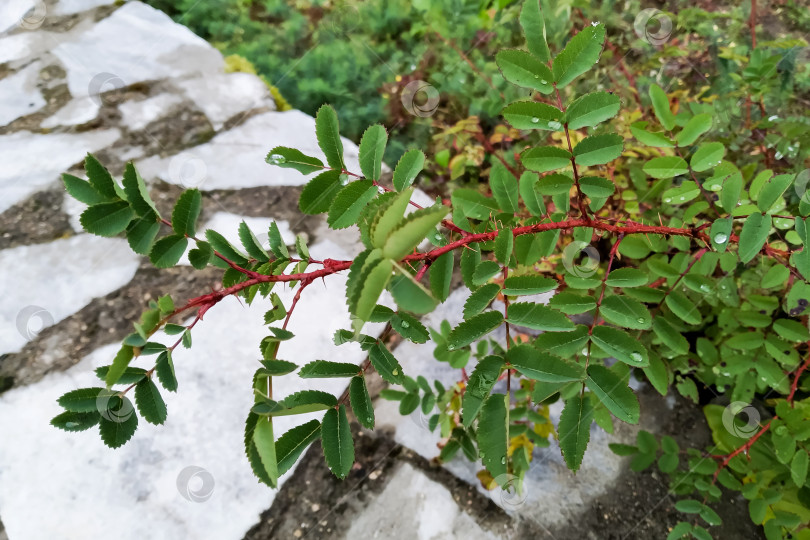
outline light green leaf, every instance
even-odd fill
[[[618,112],[620,108],[620,98],[616,95],[606,92],[593,92],[582,96],[572,102],[566,110],[565,115],[565,122],[569,128],[574,130],[586,127],[592,127],[615,116]]]
[[[582,396],[579,392],[566,401],[558,425],[559,444],[564,458],[569,469],[575,472],[579,469],[590,438],[590,427],[593,420],[593,411],[589,396]]]
[[[499,326],[503,321],[503,316],[500,312],[494,311],[488,311],[474,316],[462,322],[455,328],[451,332],[448,337],[447,344],[448,350],[459,349],[482,337]]]
[[[592,296],[585,296],[569,291],[562,291],[555,294],[549,301],[548,306],[558,310],[568,315],[585,313],[595,308],[596,304],[596,299]]]
[[[747,263],[753,259],[761,250],[768,238],[772,222],[772,217],[768,214],[761,214],[756,212],[749,215],[744,224],[740,234],[738,252],[741,262]]]
[[[332,106],[324,104],[320,107],[316,115],[316,135],[319,146],[324,153],[330,167],[341,170],[345,169],[345,164],[343,160],[343,145],[340,137],[338,117],[335,110]]]
[[[563,168],[571,164],[571,159],[572,155],[568,151],[558,147],[544,146],[540,147],[533,147],[523,151],[520,155],[521,161],[526,168],[533,171],[541,173]]]
[[[507,396],[503,394],[493,394],[487,398],[481,409],[477,435],[478,445],[483,464],[494,478],[505,476],[507,469],[506,461],[507,453],[507,433],[506,428],[507,406],[506,402]]]
[[[649,360],[648,353],[644,346],[637,340],[632,337],[625,331],[618,329],[602,325],[594,328],[591,339],[595,345],[618,360],[633,366],[642,367],[649,365]]]
[[[674,290],[666,297],[665,302],[667,306],[675,315],[685,322],[692,325],[700,324],[701,320],[700,312],[693,302],[685,295],[679,291]]]
[[[166,405],[157,387],[150,378],[144,378],[135,386],[135,401],[139,411],[147,422],[157,425],[162,425],[165,421],[167,417],[167,410]]]
[[[538,91],[544,94],[549,94],[553,92],[552,82],[553,78],[551,71],[542,60],[527,52],[515,49],[503,49],[496,54],[496,62],[504,78],[509,82],[518,86]]]
[[[555,173],[543,176],[539,179],[536,185],[536,188],[539,193],[543,195],[554,195],[567,194],[573,185],[573,178],[565,174]]]
[[[405,188],[402,192],[392,197],[388,197],[380,204],[372,221],[369,234],[371,239],[372,245],[376,248],[382,248],[391,232],[399,225],[403,218],[413,192],[413,188]]]
[[[356,224],[363,210],[366,206],[377,194],[377,189],[373,184],[372,180],[358,180],[347,185],[341,189],[335,198],[330,207],[327,220],[328,225],[333,229],[342,229],[350,226]]]
[[[531,345],[521,344],[512,347],[507,351],[506,360],[523,375],[537,381],[553,383],[566,383],[583,380],[585,376],[583,368],[578,364],[570,363],[549,354],[543,353]]]
[[[808,454],[804,451],[799,451],[794,455],[790,466],[791,478],[797,487],[802,488],[806,481],[808,469]]]
[[[108,388],[115,384],[124,373],[134,355],[133,347],[124,345],[120,348],[115,357],[106,376],[105,383]]]
[[[491,169],[489,182],[493,195],[501,210],[507,213],[514,213],[518,211],[519,207],[519,199],[518,182],[508,170],[501,162],[496,160]]]
[[[431,292],[435,298],[442,302],[448,298],[453,274],[454,262],[454,256],[452,252],[448,252],[435,259],[429,270],[429,276]]]
[[[721,253],[725,252],[731,237],[733,222],[731,218],[719,218],[713,222],[709,233],[711,242],[716,251]]]
[[[436,205],[415,211],[404,219],[389,235],[383,248],[383,255],[389,259],[400,260],[412,252],[441,221],[445,218],[449,209],[442,205]]]
[[[360,285],[357,292],[357,297],[353,314],[363,321],[367,321],[376,304],[379,297],[391,278],[393,267],[393,262],[389,259],[380,259],[370,264],[368,269],[364,269],[363,273],[360,278]]]
[[[552,70],[557,89],[561,88],[573,81],[575,78],[589,70],[599,59],[602,50],[605,37],[605,26],[601,24],[587,26],[571,39],[562,51],[553,60]]]
[[[662,157],[657,157],[650,160],[642,167],[646,174],[654,178],[672,178],[681,175],[686,174],[689,170],[687,162],[682,158],[675,156],[666,156]]]
[[[83,228],[89,233],[105,237],[112,237],[117,235],[125,230],[135,215],[129,204],[125,201],[120,201],[98,204],[88,208],[80,215],[80,222]]]
[[[588,176],[580,178],[580,187],[583,193],[589,197],[593,201],[603,201],[610,197],[615,191],[615,185],[608,179],[600,177]]]
[[[258,419],[253,432],[252,441],[259,456],[265,473],[269,479],[271,487],[276,487],[279,475],[275,441],[273,428],[272,417],[264,417]]]
[[[77,200],[90,206],[106,202],[110,200],[102,195],[88,182],[69,174],[62,174],[63,183],[68,194]]]
[[[654,112],[659,121],[666,130],[671,131],[675,126],[675,116],[671,111],[668,98],[666,94],[661,87],[656,84],[650,85],[649,94]]]
[[[611,271],[606,280],[607,286],[614,287],[637,287],[645,285],[648,283],[648,275],[644,272],[638,269],[629,267],[625,267]]]
[[[393,173],[393,185],[397,191],[402,191],[411,185],[422,170],[425,162],[425,155],[421,150],[413,149],[405,153],[400,159]]]
[[[555,279],[545,277],[538,275],[525,275],[521,276],[510,276],[504,282],[503,294],[510,296],[517,296],[541,294],[556,289],[559,284]]]
[[[385,129],[382,125],[376,124],[366,129],[361,139],[359,147],[359,159],[361,170],[366,178],[372,180],[378,180],[380,176],[384,151],[388,140],[388,135]]]
[[[719,165],[726,151],[724,145],[718,142],[711,142],[700,145],[690,160],[690,164],[692,169],[699,172],[705,171]]]
[[[763,212],[767,212],[783,195],[793,182],[794,178],[794,174],[784,174],[771,177],[762,187],[756,200],[758,208]]]
[[[533,216],[542,216],[545,212],[545,205],[541,195],[537,191],[536,187],[539,179],[538,175],[529,171],[524,171],[519,180],[519,193],[526,207]]]
[[[508,314],[508,322],[528,328],[547,331],[570,331],[574,330],[575,326],[567,316],[555,310],[540,304],[523,302],[510,304]]]
[[[601,306],[600,313],[607,322],[630,329],[647,329],[651,328],[652,318],[646,307],[638,301],[626,296],[616,296],[605,297]]]
[[[699,136],[711,129],[713,124],[711,114],[706,113],[702,113],[696,115],[690,119],[680,132],[675,137],[678,144],[681,147],[690,145],[696,141]]]
[[[589,166],[606,164],[620,156],[623,150],[623,140],[620,135],[612,134],[606,134],[604,135],[596,135],[588,137],[583,140],[574,148],[573,153],[576,164],[584,166]]]
[[[350,384],[349,393],[351,406],[355,416],[361,424],[368,429],[374,429],[375,423],[375,418],[374,411],[365,381],[363,375],[359,375],[352,378]]]
[[[647,146],[665,148],[673,147],[676,145],[662,132],[652,132],[645,129],[649,123],[645,121],[631,123],[630,130],[633,135],[638,141]]]
[[[514,237],[512,232],[509,228],[504,228],[499,231],[495,241],[495,250],[494,252],[497,260],[502,264],[508,266],[511,258],[514,245]]]
[[[176,265],[185,251],[188,245],[188,240],[183,236],[175,234],[164,237],[154,243],[149,255],[151,262],[158,268],[167,268]]]
[[[546,37],[545,24],[540,2],[536,0],[524,1],[519,18],[529,51],[541,61],[547,63],[550,59],[550,55]]]
[[[325,414],[321,428],[321,436],[324,455],[330,469],[340,480],[347,477],[354,462],[355,457],[354,448],[350,426],[344,405],[340,405],[338,409],[331,409]]]
[[[436,306],[438,302],[431,294],[429,290],[420,283],[416,282],[413,276],[405,270],[393,278],[389,290],[398,306],[403,310],[418,314],[425,314],[431,312]]]
[[[633,424],[638,423],[640,415],[640,408],[638,400],[633,391],[616,375],[606,367],[598,365],[590,365],[587,374],[586,386],[593,392],[612,414],[622,421]]]
[[[485,284],[492,278],[501,273],[501,267],[496,261],[486,260],[478,264],[473,275],[472,281],[474,285],[479,286]]]
[[[563,114],[558,108],[546,104],[533,101],[517,101],[511,103],[504,108],[501,113],[504,118],[516,129],[526,130],[539,129],[553,131],[561,131],[563,126],[562,122]]]
[[[183,192],[176,203],[172,213],[172,227],[177,234],[192,237],[196,234],[196,223],[200,212],[201,204],[201,192],[197,189],[190,189]]]
[[[296,149],[281,146],[277,146],[270,151],[266,157],[266,163],[284,168],[292,168],[300,172],[305,175],[324,169],[323,163],[320,159],[306,155]]]

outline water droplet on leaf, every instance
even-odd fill
[[[630,355],[631,360],[632,360],[637,363],[641,363],[643,360],[643,358],[641,354],[637,352],[631,352]]]
[[[538,117],[532,117],[531,120],[531,122],[535,124],[540,122]]]
[[[717,233],[714,237],[714,242],[718,244],[723,244],[728,240],[728,236],[724,233]]]

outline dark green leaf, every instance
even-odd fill
[[[328,211],[334,199],[341,188],[341,172],[337,170],[329,170],[320,174],[308,182],[302,191],[299,200],[299,208],[302,213],[312,215],[322,213]]]
[[[329,468],[338,478],[343,479],[347,477],[354,462],[355,456],[351,431],[344,404],[337,409],[331,409],[325,414],[321,428],[321,436],[324,455]]]
[[[496,311],[488,311],[472,317],[462,322],[455,328],[451,332],[448,337],[447,344],[448,350],[459,349],[482,337],[499,326],[503,321],[503,317],[501,313]]]
[[[478,363],[470,376],[464,393],[462,397],[462,417],[464,426],[469,427],[475,419],[484,401],[488,396],[499,376],[504,364],[503,358],[499,356],[487,356]]]
[[[342,229],[350,226],[356,224],[364,208],[378,193],[376,188],[371,180],[358,180],[347,185],[339,192],[330,206],[327,221],[330,227],[334,229]]]
[[[319,146],[324,153],[330,168],[342,170],[346,168],[343,159],[343,147],[340,135],[338,118],[335,109],[329,105],[322,105],[317,112],[316,117],[316,135]]]
[[[619,326],[632,329],[650,329],[652,322],[652,318],[646,307],[638,301],[625,296],[609,296],[604,299],[601,306],[600,313],[606,321]]]
[[[188,240],[184,236],[177,234],[164,237],[154,243],[149,255],[151,262],[158,268],[167,268],[176,265],[185,251],[188,245]]]
[[[123,397],[109,400],[110,408],[101,412],[101,416],[99,424],[101,439],[108,447],[117,448],[126,443],[132,436],[137,428],[138,422],[138,418],[134,411],[134,407],[127,397]]]
[[[524,275],[522,276],[512,276],[507,278],[504,282],[503,294],[511,296],[533,295],[540,294],[556,289],[559,284],[555,279],[545,277],[538,275]]]
[[[314,157],[308,156],[296,149],[279,146],[272,149],[266,156],[266,163],[284,168],[292,168],[306,175],[324,169],[322,161]]]
[[[566,401],[558,425],[559,444],[568,468],[575,472],[579,469],[590,438],[590,428],[593,418],[593,411],[589,396],[582,396],[579,392]]]
[[[374,429],[375,421],[374,411],[365,381],[364,376],[360,375],[353,378],[350,383],[349,393],[352,409],[355,416],[361,424],[368,429]]]
[[[521,161],[526,168],[533,171],[541,173],[559,169],[567,166],[571,164],[571,154],[562,148],[547,146],[529,148],[520,154]]]
[[[167,417],[167,410],[166,405],[157,387],[150,378],[144,378],[135,386],[135,401],[139,411],[146,421],[156,425],[160,425],[164,423]]]
[[[530,303],[514,303],[509,306],[508,317],[508,322],[521,326],[538,330],[551,331],[569,331],[574,330],[574,325],[567,316],[555,310],[540,304]]]
[[[689,169],[686,161],[678,156],[665,156],[654,158],[648,161],[643,167],[645,173],[654,178],[672,178],[676,176],[682,175],[687,173]]]
[[[580,365],[566,362],[549,354],[543,353],[530,345],[522,344],[511,347],[507,352],[506,359],[516,369],[525,376],[537,381],[555,383],[566,383],[583,380],[585,376],[584,371]]]
[[[376,124],[366,129],[361,139],[359,147],[359,159],[361,170],[366,178],[372,180],[378,180],[380,176],[383,157],[388,138],[388,134],[382,125]]]
[[[300,378],[324,378],[347,377],[352,377],[358,374],[360,370],[358,366],[350,363],[343,363],[320,360],[316,360],[303,366],[299,372]]]
[[[614,134],[604,134],[591,136],[584,139],[574,148],[573,154],[578,165],[587,166],[600,165],[608,163],[621,155],[623,148],[623,140],[621,136]]]
[[[490,185],[493,195],[501,210],[507,213],[514,213],[518,211],[519,207],[519,198],[518,183],[516,179],[500,161],[496,161],[493,165],[490,174]]]
[[[535,90],[544,94],[549,94],[553,92],[553,78],[551,70],[547,67],[543,61],[527,52],[514,49],[499,50],[496,56],[496,62],[504,78],[509,82],[518,86]]]
[[[593,392],[612,414],[622,421],[633,424],[639,423],[640,409],[638,399],[630,388],[616,375],[604,366],[592,365],[588,367],[586,386]]]
[[[97,410],[90,412],[78,412],[66,411],[58,415],[51,420],[50,424],[59,429],[70,432],[77,432],[86,430],[94,426],[99,422],[101,417]]]
[[[158,216],[159,213],[149,195],[148,190],[144,181],[131,162],[128,162],[125,167],[123,179],[123,188],[128,201],[135,212],[141,217]]]
[[[275,445],[279,476],[282,475],[290,469],[310,444],[320,436],[321,432],[321,423],[315,419],[303,424],[295,427],[286,432],[276,441]]]
[[[602,50],[605,37],[605,27],[602,23],[586,27],[570,40],[563,50],[554,58],[552,69],[556,88],[561,88],[573,81],[575,78],[589,70],[599,59]]]
[[[666,94],[661,87],[656,84],[650,85],[649,94],[654,112],[659,121],[666,130],[671,131],[675,126],[675,116],[671,111],[668,98]]]
[[[497,478],[505,475],[507,471],[506,459],[507,455],[507,441],[506,420],[507,396],[500,394],[493,394],[486,399],[481,410],[477,433],[478,445],[483,464],[493,477]]]
[[[370,348],[368,352],[371,363],[374,368],[387,383],[391,384],[402,384],[404,377],[402,368],[396,359],[383,343],[377,342]]]
[[[738,253],[741,261],[744,263],[751,261],[760,251],[767,240],[772,223],[772,217],[768,214],[763,214],[755,212],[750,215],[746,220],[740,233]]]
[[[518,101],[508,104],[501,112],[502,116],[516,129],[527,130],[538,129],[554,131],[561,131],[563,126],[562,123],[563,113],[557,108],[546,104],[533,101]]]
[[[175,373],[174,365],[172,360],[171,351],[165,351],[159,355],[156,364],[156,374],[160,382],[165,389],[172,392],[176,392],[178,385]]]
[[[602,325],[594,328],[591,338],[594,344],[607,353],[619,360],[633,366],[641,367],[649,365],[649,360],[647,351],[642,344],[624,331]]]
[[[107,199],[114,199],[120,197],[115,187],[115,182],[108,170],[91,154],[87,154],[85,161],[85,170],[90,184],[99,194]]]
[[[126,201],[120,201],[98,204],[88,208],[80,215],[80,222],[83,228],[89,233],[105,237],[112,237],[118,235],[126,229],[135,214]]]

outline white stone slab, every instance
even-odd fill
[[[259,107],[276,108],[265,83],[255,75],[247,73],[222,73],[178,82],[177,84],[191,101],[207,116],[215,130],[220,130],[226,121],[238,115]]]
[[[316,144],[314,119],[299,110],[269,112],[254,117],[233,129],[219,134],[207,143],[167,158],[155,157],[148,158],[136,164],[145,179],[159,178],[164,181],[189,188],[196,187],[204,190],[235,189],[262,186],[292,186],[304,184],[316,174],[305,176],[293,169],[271,166],[265,162],[266,154],[276,146],[286,146],[295,148],[308,155],[326,159]],[[343,137],[344,157],[350,171],[359,173],[358,146]]]
[[[374,538],[383,538],[387,540],[450,540],[462,538],[472,540],[496,540],[498,537],[480,527],[470,515],[463,511],[453,499],[452,494],[442,485],[430,479],[420,471],[407,464],[403,464],[395,471],[382,492],[371,499],[358,516],[353,519],[351,526],[343,538],[347,540]]]
[[[0,102],[0,126],[4,126],[16,119],[36,112],[47,104],[37,86],[39,72],[42,67],[41,62],[34,62],[18,72],[0,80],[0,96],[4,96]]]
[[[96,118],[100,109],[98,101],[88,96],[72,100],[41,124],[42,128],[52,128],[60,126],[71,126],[84,124]]]
[[[0,136],[0,163],[4,163],[0,170],[0,213],[35,192],[58,181],[62,173],[75,164],[82,162],[88,152],[94,152],[111,145],[120,137],[120,130],[110,129],[73,134],[33,134],[29,132],[18,132],[7,135]]]
[[[150,98],[138,101],[130,101],[123,103],[118,107],[122,115],[122,125],[131,131],[137,131],[142,129],[152,122],[166,116],[175,108],[183,102],[183,98],[176,95],[163,93]]]
[[[123,6],[72,41],[59,44],[52,51],[61,61],[67,72],[68,87],[73,96],[94,95],[109,89],[102,84],[115,79],[117,86],[127,86],[138,82],[222,71],[224,62],[219,52],[186,28],[173,22],[167,15],[140,2],[132,1]]]
[[[132,252],[124,239],[109,239],[85,234],[44,244],[18,247],[0,251],[0,288],[3,292],[3,301],[0,305],[0,354],[19,351],[29,339],[34,339],[42,327],[55,323],[80,310],[94,298],[108,294],[129,282],[137,269],[140,258]]]
[[[49,13],[55,15],[68,15],[83,12],[100,6],[113,4],[112,0],[59,0],[57,4],[50,9]]]
[[[38,383],[6,392],[0,398],[0,431],[5,439],[16,443],[0,445],[0,507],[9,537],[22,540],[103,538],[113,529],[126,538],[170,539],[187,538],[238,539],[259,520],[259,514],[270,506],[276,493],[255,481],[243,452],[243,424],[252,403],[251,378],[258,366],[258,342],[268,333],[261,316],[269,307],[267,300],[258,300],[250,307],[230,297],[211,309],[193,331],[193,349],[178,349],[174,357],[179,387],[177,394],[164,392],[169,418],[164,426],[153,426],[141,420],[137,434],[123,447],[113,451],[103,446],[96,429],[81,433],[64,433],[48,425],[49,419],[60,412],[54,398],[69,390],[99,383],[91,368],[109,363],[118,345],[105,346],[66,372],[50,374]],[[327,287],[314,282],[302,297],[288,327],[297,335],[294,340],[282,343],[278,356],[302,364],[320,358],[335,358],[360,364],[365,355],[355,343],[335,347],[331,342],[333,331],[350,326],[343,295],[346,278],[338,275],[327,280]],[[188,466],[203,467],[213,478],[214,488],[205,502],[192,502],[183,497],[176,486],[179,474]],[[341,393],[345,380],[302,379],[291,375],[275,379],[274,390],[277,398],[308,388]],[[279,418],[275,424],[278,436],[293,426],[323,414],[313,413],[301,416]],[[278,286],[274,289],[288,306],[294,291]],[[191,482],[191,490],[200,490],[201,476]],[[319,253],[319,245],[314,245],[312,253]]]

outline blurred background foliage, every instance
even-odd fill
[[[504,103],[532,95],[504,82],[493,59],[497,50],[522,44],[518,18],[521,3],[513,0],[179,0],[147,0],[219,48],[227,56],[229,70],[257,72],[271,88],[281,111],[290,106],[313,115],[322,103],[330,103],[338,110],[343,134],[358,142],[366,126],[381,122],[391,134],[385,161],[393,164],[409,148],[423,148],[430,160],[422,187],[445,197],[454,186],[476,184],[488,171],[492,154],[497,151],[513,163],[515,151],[548,136],[546,131],[519,132],[498,118]],[[549,44],[559,52],[575,30],[595,20],[607,24],[609,41],[597,70],[567,92],[609,90],[621,96],[624,109],[618,123],[630,140],[629,124],[645,119],[648,86],[654,81],[666,89],[676,110],[680,103],[693,112],[712,112],[715,120],[711,136],[725,143],[739,167],[763,161],[773,167],[782,159],[802,165],[810,153],[810,119],[801,113],[810,103],[810,56],[804,36],[810,35],[810,12],[803,0],[779,0],[762,5],[755,18],[757,41],[754,48],[749,27],[751,2],[671,0],[667,2],[542,0]],[[613,180],[631,186],[635,170],[631,162],[625,170],[619,163]],[[420,115],[411,114],[409,106],[425,111]],[[408,93],[413,81],[419,91]]]

